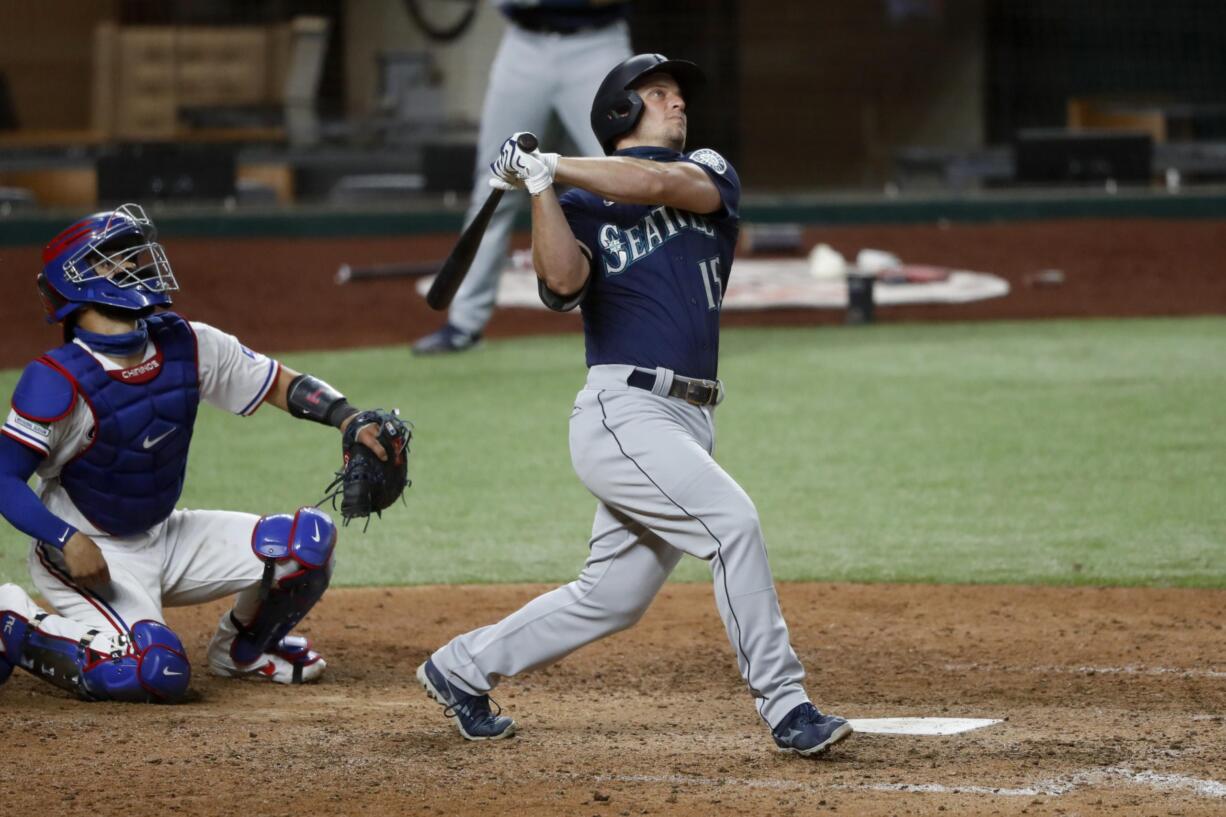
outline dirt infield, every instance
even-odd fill
[[[80,703],[20,672],[0,692],[7,763],[0,764],[0,799],[5,814],[278,815],[529,814],[533,815],[750,814],[1012,814],[1217,815],[1226,811],[1226,666],[1221,662],[1226,595],[1221,591],[832,585],[783,585],[780,592],[795,644],[809,671],[808,688],[822,706],[851,717],[960,716],[1008,719],[979,731],[944,737],[855,735],[820,761],[777,754],[740,681],[708,585],[668,585],[638,627],[583,650],[557,666],[507,682],[496,696],[521,726],[520,736],[498,744],[467,744],[417,686],[412,671],[431,649],[459,631],[490,621],[528,599],[539,586],[332,590],[307,620],[307,630],[331,664],[317,686],[286,688],[195,674],[193,700],[178,707]],[[169,611],[197,668],[221,606]]]

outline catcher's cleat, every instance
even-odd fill
[[[444,354],[465,351],[477,345],[481,339],[481,332],[469,333],[448,323],[438,330],[417,340],[412,346],[413,354],[420,355]]]
[[[495,740],[512,737],[516,731],[516,723],[510,718],[490,711],[490,699],[488,695],[474,695],[464,692],[448,682],[429,658],[416,670],[416,676],[430,697],[445,707],[444,714],[448,717],[454,717],[461,735],[468,740]]]
[[[310,640],[300,636],[288,636],[282,639],[273,651],[261,654],[253,663],[237,665],[231,655],[230,646],[233,636],[226,636],[219,632],[214,638],[208,649],[208,666],[211,674],[224,677],[237,677],[255,680],[266,680],[283,684],[300,684],[315,681],[322,675],[327,665],[321,655],[311,649]]]
[[[792,752],[805,756],[815,756],[823,753],[830,747],[851,735],[853,731],[852,727],[845,719],[831,715],[824,715],[811,703],[807,702],[796,707],[771,731],[780,752]]]

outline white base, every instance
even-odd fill
[[[929,717],[904,718],[849,719],[855,733],[868,734],[887,734],[928,736],[957,734],[985,727],[1001,722],[1000,719],[952,718]]]

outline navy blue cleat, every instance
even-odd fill
[[[431,698],[443,705],[445,716],[455,718],[457,727],[464,738],[471,740],[496,740],[514,736],[517,726],[512,718],[490,712],[490,700],[488,695],[474,695],[464,692],[448,682],[429,658],[416,670],[416,677]]]
[[[780,751],[791,752],[806,756],[815,756],[825,752],[828,748],[850,736],[853,730],[847,720],[833,715],[824,715],[811,703],[806,702],[795,707],[772,731],[772,735]]]
[[[420,355],[444,354],[464,351],[473,347],[481,340],[481,332],[469,333],[448,323],[438,330],[417,340],[412,346],[413,354]]]

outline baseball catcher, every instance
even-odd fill
[[[86,217],[61,232],[44,249],[37,281],[49,322],[62,323],[64,343],[31,362],[21,375],[0,433],[0,515],[30,538],[31,580],[52,609],[42,609],[17,584],[0,585],[0,685],[17,666],[86,700],[177,703],[188,693],[192,669],[181,639],[166,625],[162,609],[233,597],[207,649],[207,669],[217,675],[292,685],[316,680],[327,664],[306,639],[290,634],[324,594],[332,575],[338,528],[317,506],[262,517],[229,511],[176,509],[184,484],[189,447],[200,402],[246,417],[265,404],[341,431],[353,486],[346,482],[345,516],[384,508],[404,486],[408,431],[392,414],[361,411],[330,385],[247,348],[230,334],[167,310],[178,286],[153,224],[140,206],[130,204]],[[392,476],[374,477],[386,464]],[[37,473],[36,491],[27,483]]]

